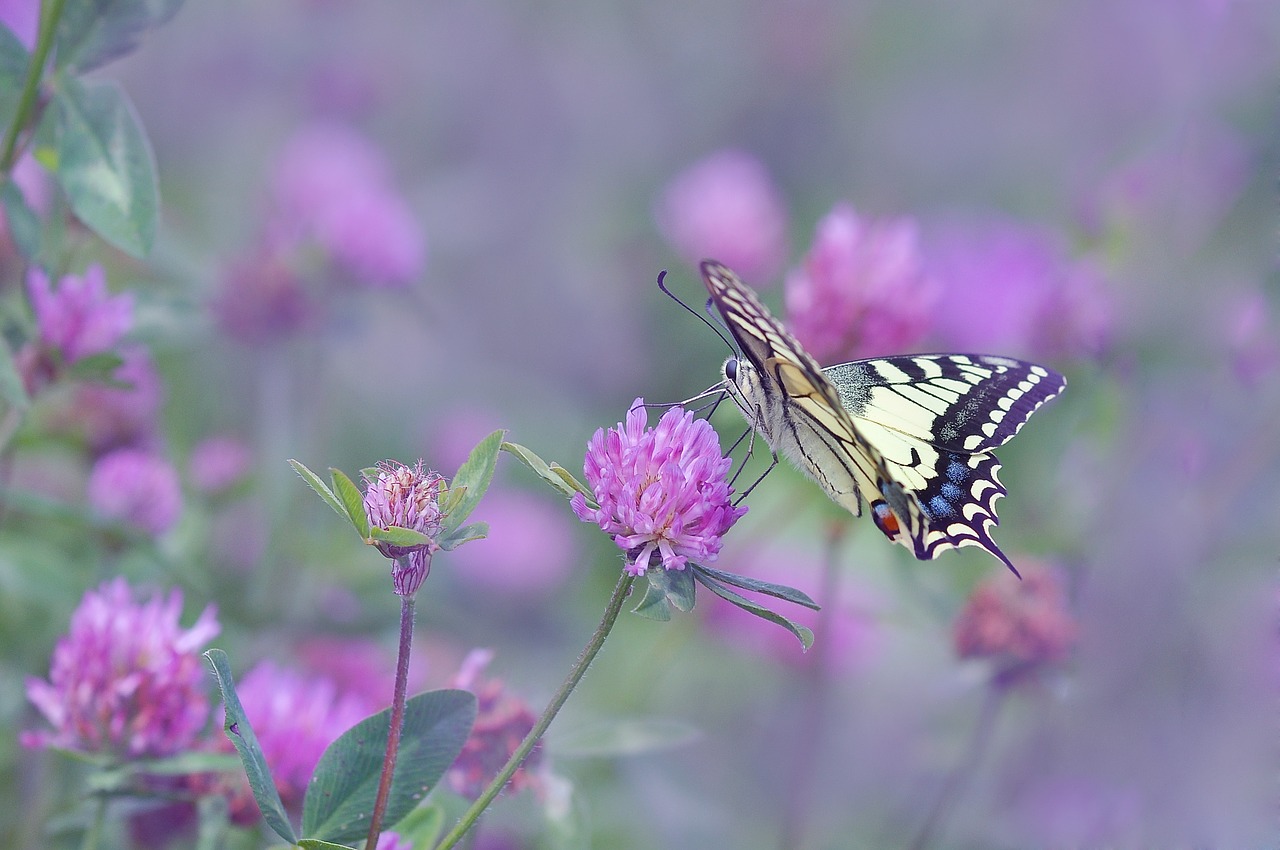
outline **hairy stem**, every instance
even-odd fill
[[[408,669],[413,630],[415,598],[411,595],[401,598],[401,612],[400,635],[394,691],[390,717],[390,726],[386,752],[366,844],[366,848],[376,848],[393,778],[403,726],[406,702]]]

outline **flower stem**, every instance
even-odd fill
[[[0,175],[9,175],[19,155],[18,138],[30,121],[36,104],[39,86],[62,12],[65,0],[45,0],[41,5],[36,45],[32,53],[19,102],[11,123],[6,132],[0,152]]]
[[[994,679],[987,691],[978,721],[966,752],[946,780],[916,838],[909,846],[909,850],[924,850],[931,844],[945,815],[962,791],[967,780],[971,778],[982,754],[987,748],[999,713],[1007,693],[1007,687],[998,679]]]
[[[455,845],[474,824],[481,814],[506,785],[546,731],[593,660],[611,631],[636,578],[624,572],[618,582],[601,621],[568,675],[536,723],[500,771],[453,828],[436,847],[435,850],[447,850]]]
[[[413,629],[415,599],[413,595],[401,597],[400,638],[387,748],[365,847],[376,848],[393,778],[403,726],[406,702],[408,669]]]

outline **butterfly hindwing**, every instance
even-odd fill
[[[999,463],[990,451],[1011,439],[1036,409],[1063,390],[1065,379],[1044,367],[1007,357],[955,354],[907,355],[855,361],[822,369],[748,287],[723,265],[705,261],[702,268],[707,287],[743,355],[725,363],[726,387],[747,418],[774,448],[820,484],[832,499],[859,516],[862,498],[870,503],[877,526],[893,540],[905,544],[919,559],[932,559],[942,550],[979,545],[1013,568],[989,534],[998,521],[994,502],[1006,493],[998,478]]]

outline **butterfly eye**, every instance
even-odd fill
[[[723,373],[730,382],[737,383],[738,362],[736,358],[728,358],[723,365]]]

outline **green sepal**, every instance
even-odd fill
[[[158,220],[159,198],[154,154],[132,105],[117,84],[97,82],[88,85],[70,77],[60,79],[53,100],[56,127],[57,165],[55,175],[78,219],[106,241],[133,257],[142,258],[149,252],[155,236]]]
[[[645,595],[632,612],[650,619],[665,621],[671,620],[671,608],[687,613],[693,609],[696,599],[696,586],[689,570],[669,570],[659,567],[646,570],[645,575],[647,582]]]
[[[666,596],[665,592],[651,584],[646,584],[644,595],[636,606],[632,609],[632,613],[654,621],[665,622],[672,620],[672,607]]]
[[[306,791],[301,830],[310,837],[332,842],[353,841],[365,837],[378,788],[390,728],[390,708],[363,720],[332,743],[322,755]],[[406,703],[402,738],[384,820],[387,829],[393,829],[440,780],[457,757],[470,734],[477,710],[476,696],[466,691],[445,689],[428,692],[410,698]]]
[[[331,478],[333,485],[333,492],[343,507],[342,513],[352,524],[362,539],[370,539],[371,531],[364,506],[363,495],[353,481],[340,470],[330,467]]]
[[[32,263],[40,253],[42,229],[40,220],[35,212],[27,203],[21,191],[11,179],[6,179],[0,186],[0,202],[10,238],[23,259]]]
[[[721,583],[756,592],[806,607],[812,610],[820,610],[820,606],[805,593],[797,589],[715,569],[704,565],[697,565],[697,570]]]
[[[324,481],[300,462],[294,459],[289,459],[288,462],[313,491],[340,516],[349,519],[347,511],[343,504]]]
[[[704,572],[703,568],[693,565],[692,569],[697,580],[718,596],[745,611],[763,619],[781,626],[798,638],[806,651],[812,646],[814,638],[811,630],[794,622],[780,614],[757,604],[734,592]]]
[[[513,455],[536,474],[565,497],[570,498],[576,493],[580,493],[585,497],[588,507],[594,510],[599,507],[591,490],[578,480],[565,468],[555,463],[548,463],[523,445],[503,441],[501,449]]]
[[[463,544],[471,541],[486,538],[489,532],[489,525],[485,522],[477,522],[461,527],[448,536],[443,537],[438,541],[441,549],[446,551],[454,549]]]
[[[389,526],[385,528],[373,527],[368,529],[368,540],[377,543],[386,543],[392,546],[409,548],[425,546],[429,545],[432,541],[430,537],[413,529],[397,526]]]
[[[236,693],[226,653],[218,649],[210,649],[203,654],[212,668],[223,696],[225,711],[224,731],[239,755],[252,791],[265,823],[282,838],[291,843],[296,843],[296,838],[269,770],[264,755]]]
[[[450,481],[450,488],[465,488],[445,516],[442,529],[447,537],[459,529],[478,504],[490,485],[495,471],[498,456],[505,430],[500,429],[493,432],[478,443]]]

